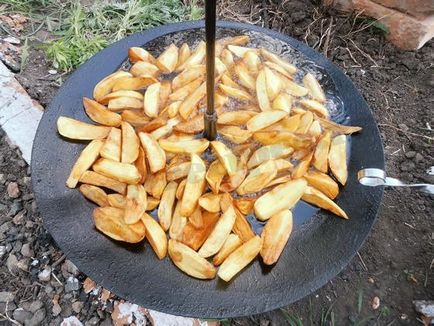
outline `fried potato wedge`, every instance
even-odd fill
[[[104,190],[96,186],[91,185],[87,184],[82,184],[79,188],[80,191],[83,195],[85,197],[89,200],[95,203],[100,207],[109,206],[109,201],[108,203],[107,195]]]
[[[220,195],[218,195],[211,193],[206,193],[200,197],[198,203],[200,207],[209,212],[216,213],[220,212]]]
[[[198,115],[191,119],[178,123],[174,128],[175,131],[181,132],[189,134],[196,134],[202,132],[204,128],[204,115],[202,114],[198,114]]]
[[[324,194],[318,190],[312,187],[308,186],[305,191],[302,197],[302,200],[314,205],[332,212],[336,215],[345,219],[349,219],[347,215],[340,207]]]
[[[328,173],[328,159],[331,141],[331,132],[327,132],[319,139],[318,143],[314,152],[313,162],[313,166],[318,170],[324,173]]]
[[[241,89],[228,86],[223,84],[219,84],[219,89],[225,94],[230,97],[243,101],[252,101],[253,97],[247,92]]]
[[[185,70],[179,74],[174,78],[172,82],[172,86],[173,90],[177,90],[183,88],[187,85],[196,80],[205,78],[204,77],[206,72],[206,68],[205,65],[196,65],[198,66],[193,66]],[[193,88],[194,89],[198,87]]]
[[[260,49],[260,54],[267,60],[273,62],[278,65],[284,69],[290,74],[292,75],[296,73],[297,69],[295,66],[285,61],[275,54],[274,54],[263,48]]]
[[[206,258],[211,256],[215,254],[220,250],[230,233],[232,229],[235,222],[236,216],[234,208],[231,205],[222,215],[216,224],[213,230],[202,246],[198,252],[200,256]]]
[[[217,141],[212,141],[211,144],[212,148],[220,161],[225,168],[228,175],[231,176],[235,175],[237,171],[237,161],[236,157],[232,152],[226,145],[221,142]]]
[[[235,88],[239,88],[239,85],[231,78],[229,73],[228,72],[224,72],[226,73],[222,74],[221,80],[222,84],[223,84],[229,87]]]
[[[120,115],[109,111],[106,107],[99,103],[83,96],[83,105],[88,116],[94,121],[102,125],[116,127],[120,125],[122,119]]]
[[[141,218],[142,221],[145,226],[146,230],[146,237],[155,253],[160,260],[166,256],[168,247],[168,241],[166,235],[164,231],[161,227],[156,220],[154,220],[151,216],[146,213],[144,213]]]
[[[291,80],[293,79],[293,74],[290,73],[281,66],[274,62],[270,61],[265,61],[264,64],[267,67],[275,71],[287,78]]]
[[[184,120],[187,120],[191,114],[197,107],[199,103],[206,94],[206,83],[204,82],[190,94],[188,95],[182,103],[179,108],[179,113]]]
[[[292,180],[292,176],[289,174],[287,175],[281,176],[274,179],[268,184],[267,184],[266,188],[272,187],[280,184],[285,183],[291,180]]]
[[[153,197],[148,196],[147,206],[146,211],[151,211],[155,209],[159,204],[160,200]]]
[[[151,136],[156,140],[158,140],[171,134],[173,130],[174,126],[175,126],[180,123],[180,119],[176,118],[172,118],[167,121],[167,124],[151,132]]]
[[[262,240],[259,236],[255,236],[248,241],[243,244],[232,252],[223,262],[220,267],[217,274],[220,278],[227,282],[228,282],[237,274],[244,268],[257,256],[261,249],[262,245]]]
[[[179,184],[176,192],[176,196],[177,200],[181,201],[180,200],[182,199],[185,188],[185,187],[187,180],[188,179],[183,179]]]
[[[326,107],[321,103],[317,101],[309,99],[302,99],[301,101],[300,99],[300,104],[305,108],[313,112],[319,116],[322,117],[329,119],[329,113]]]
[[[257,77],[256,82],[256,90],[257,100],[261,111],[267,111],[271,110],[271,106],[270,101],[268,95],[267,86],[266,75],[264,70],[260,70]]]
[[[216,266],[220,265],[234,250],[241,246],[243,242],[239,237],[238,235],[234,234],[230,234],[223,245],[219,252],[214,256],[213,260],[213,264]]]
[[[113,99],[109,100],[107,108],[110,111],[115,112],[119,112],[125,110],[134,110],[143,109],[143,101],[132,97],[118,97]]]
[[[209,144],[209,140],[203,139],[195,139],[187,140],[173,141],[165,139],[160,139],[159,144],[163,150],[172,153],[183,154],[194,153],[198,154],[204,152],[208,148]]]
[[[79,179],[79,182],[86,184],[89,184],[109,189],[119,193],[123,195],[127,193],[126,192],[127,184],[119,181],[115,179],[107,177],[103,175],[93,171],[85,171]]]
[[[198,250],[202,245],[211,233],[220,217],[219,213],[212,213],[207,211],[203,211],[200,216],[202,221],[197,221],[197,218],[195,219],[190,218],[184,229],[183,228],[182,242],[194,250]]]
[[[286,93],[279,93],[275,98],[272,104],[272,110],[280,110],[285,112],[290,113],[293,101],[292,96]]]
[[[121,91],[112,92],[103,97],[99,102],[99,103],[103,105],[107,105],[108,104],[110,100],[122,97],[130,97],[136,99],[140,101],[143,101],[143,96],[140,92],[127,90],[119,90]]]
[[[57,121],[57,128],[60,135],[69,139],[86,140],[102,139],[106,138],[109,133],[111,129],[110,127],[100,126],[93,125],[76,120],[68,117],[60,116]]]
[[[171,225],[169,229],[169,238],[181,241],[183,238],[183,233],[188,221],[187,217],[181,215],[180,211],[182,202],[178,200],[172,217],[172,221]],[[181,182],[178,187],[178,189],[181,185]]]
[[[309,91],[308,90],[308,89],[281,75],[281,80],[283,84],[282,89],[287,93],[295,97],[303,97],[307,95]]]
[[[234,45],[231,44],[227,46],[227,49],[240,58],[242,58],[248,51],[252,51],[255,52],[256,50],[252,48],[235,45]]]
[[[220,185],[222,181],[226,174],[226,170],[222,163],[218,160],[214,160],[210,165],[207,172],[206,173],[206,179],[209,186],[214,194],[218,194],[219,193]]]
[[[216,271],[215,267],[191,248],[175,240],[169,240],[168,251],[170,257],[175,265],[182,271],[188,275],[200,279],[212,279],[216,276]]]
[[[322,129],[320,123],[316,120],[314,120],[311,125],[307,133],[312,136],[317,137],[321,136],[322,132]]]
[[[322,126],[322,127],[328,130],[333,131],[339,134],[343,134],[348,135],[361,131],[363,129],[361,128],[362,127],[341,125],[329,120],[319,117],[317,117],[317,121],[318,120]]]
[[[258,55],[256,50],[250,50],[246,52],[245,52],[242,58],[243,58],[243,62],[247,65],[249,72],[255,76],[258,74],[259,67],[261,63],[261,61]]]
[[[101,157],[119,162],[121,158],[121,130],[113,127],[107,137],[102,147],[101,148],[100,153]]]
[[[70,188],[75,188],[78,182],[81,177],[92,165],[96,161],[99,156],[100,151],[103,145],[104,144],[102,140],[94,140],[88,144],[83,150],[75,163],[66,182],[66,186]]]
[[[147,88],[147,89],[144,96],[144,103],[143,105],[145,114],[149,117],[154,118],[158,117],[159,110],[160,104],[160,93],[161,83],[155,83],[151,85]]]
[[[275,177],[277,174],[277,170],[275,164],[273,160],[269,160],[261,164],[250,172],[241,184],[236,190],[239,195],[252,194],[260,191],[266,187]]]
[[[259,113],[250,119],[246,124],[247,129],[252,132],[254,132],[268,127],[282,119],[286,117],[288,114],[287,112],[279,110],[271,110],[270,108],[270,110]]]
[[[293,217],[291,211],[287,210],[282,210],[284,211],[279,212],[271,217],[265,226],[262,232],[261,237],[263,241],[262,247],[260,253],[264,263],[267,265],[271,265],[277,262],[288,240],[293,228]]]
[[[121,127],[122,136],[121,157],[121,163],[133,163],[137,158],[139,154],[139,149],[140,143],[138,138],[134,129],[130,124],[126,122],[122,122]]]
[[[241,144],[245,143],[251,138],[252,134],[250,131],[241,128],[237,126],[221,126],[223,127],[218,127],[218,131],[220,135],[221,135],[226,139],[230,140],[233,143],[237,144]]]
[[[339,192],[339,186],[331,177],[324,173],[317,171],[309,171],[304,177],[307,181],[309,186],[315,188],[323,193],[331,199],[335,199]]]
[[[234,64],[234,60],[232,52],[231,52],[227,49],[223,49],[221,53],[221,58],[222,62],[227,66],[225,67],[231,68]]]
[[[252,91],[256,91],[256,83],[255,79],[249,71],[248,67],[243,61],[239,61],[234,67],[234,71],[241,85]]]
[[[163,111],[167,112],[167,115],[170,117],[168,118],[173,118],[177,116],[179,108],[182,103],[182,101],[177,101],[170,103]]]
[[[275,99],[280,92],[282,85],[281,79],[269,68],[265,66],[263,70],[265,73],[267,89],[269,100],[272,101]]]
[[[205,58],[206,52],[206,46],[205,42],[201,41],[193,52],[187,60],[176,68],[176,71],[179,72],[185,69],[187,69],[193,66],[202,64]]]
[[[201,196],[205,184],[206,166],[203,160],[196,154],[191,154],[191,167],[188,175],[183,197],[180,211],[181,215],[186,216],[190,216],[193,212],[196,207]]]
[[[142,184],[144,183],[147,177],[147,171],[146,156],[145,152],[141,146],[139,146],[139,153],[137,158],[134,164],[139,172],[141,176],[139,183]]]
[[[149,133],[167,124],[167,120],[161,117],[160,117],[150,120],[144,125],[136,129],[137,133],[143,132],[148,133]]]
[[[130,69],[130,73],[134,76],[136,77],[145,76],[149,76],[156,77],[159,75],[160,71],[159,67],[155,65],[148,62],[143,61],[139,61],[135,63],[134,63]]]
[[[183,43],[179,50],[177,67],[181,66],[190,56],[191,55],[191,51],[189,46],[187,43]]]
[[[251,148],[247,148],[240,154],[240,158],[238,161],[236,173],[232,176],[228,176],[224,178],[222,183],[220,187],[220,191],[225,192],[231,192],[238,188],[241,183],[242,183],[246,176],[248,171],[247,166],[247,161],[249,157],[251,152]]]
[[[154,83],[158,81],[155,77],[151,76],[142,76],[138,77],[122,77],[116,80],[113,86],[113,91],[124,90],[138,90],[143,89]]]
[[[112,91],[113,87],[118,79],[127,77],[131,77],[133,76],[129,73],[124,71],[118,71],[109,75],[99,82],[98,82],[94,88],[93,93],[93,97],[96,101],[101,102],[99,101],[103,98]]]
[[[322,103],[326,102],[326,99],[325,94],[321,86],[318,81],[314,76],[313,74],[309,73],[307,73],[303,78],[303,83],[305,87],[309,90],[309,94],[311,98],[317,101]]]
[[[313,121],[314,116],[313,116],[312,112],[308,111],[302,115],[300,119],[300,123],[296,131],[296,133],[304,134],[307,133]]]
[[[139,61],[143,61],[155,64],[156,60],[152,55],[151,53],[144,49],[139,47],[130,47],[128,51],[129,60],[133,63]]]
[[[147,116],[146,117],[142,111],[130,110],[123,110],[121,114],[122,120],[129,123],[130,124],[135,127],[141,127],[146,125],[149,123],[149,119]]]
[[[172,165],[167,168],[167,179],[169,182],[172,181],[187,177],[191,167],[191,162],[187,161],[188,162],[180,162],[177,164]]]
[[[124,215],[124,221],[127,225],[137,223],[145,212],[147,207],[147,195],[145,190],[142,185],[128,185],[127,188],[126,203]]]
[[[161,70],[162,72],[167,74],[172,73],[175,69],[178,63],[179,49],[176,45],[172,43],[169,47],[166,48],[164,52],[160,54],[160,55],[157,59],[156,64]]]
[[[287,160],[283,159],[277,159],[275,160],[274,160],[278,173],[282,172],[286,172],[294,167],[292,163]]]
[[[107,195],[107,201],[109,206],[122,209],[125,209],[127,203],[126,198],[126,197],[120,194],[111,194]]]
[[[307,172],[311,163],[313,157],[313,153],[311,153],[306,156],[296,165],[291,174],[292,178],[295,179],[303,177]]]
[[[257,141],[264,145],[281,144],[297,149],[302,149],[310,147],[314,144],[315,139],[311,136],[302,134],[296,134],[292,132],[286,131],[258,131],[253,134],[253,138]]]
[[[247,215],[251,213],[255,202],[257,198],[253,197],[241,197],[233,200],[235,206],[243,215]]]
[[[294,152],[294,148],[280,144],[273,144],[261,147],[255,151],[247,163],[247,168],[251,169],[259,165],[264,162],[269,160],[273,160],[281,158],[286,158]]]
[[[246,110],[240,110],[238,111],[230,111],[221,113],[218,117],[217,123],[219,124],[228,125],[238,126],[246,124],[249,120],[258,114],[257,112]]]
[[[257,199],[255,203],[254,208],[256,218],[262,221],[268,220],[272,216],[283,210],[291,209],[298,201],[301,198],[307,187],[307,183],[305,179],[300,178],[300,179],[290,181],[286,183],[277,186],[269,192],[266,193]]]
[[[167,184],[166,174],[165,170],[161,170],[153,174],[149,175],[144,185],[146,192],[150,194],[153,198],[160,199]]]
[[[336,136],[331,142],[330,149],[328,156],[328,162],[331,170],[333,174],[339,182],[343,185],[345,185],[348,177],[347,164],[347,150],[346,148],[347,144],[347,140],[345,135]]]
[[[141,177],[139,172],[135,166],[130,164],[118,162],[102,158],[93,164],[93,170],[96,172],[106,176],[113,179],[129,184],[136,184],[140,181]]]
[[[203,80],[202,76],[177,89],[172,93],[169,96],[169,100],[173,102],[176,101],[181,101],[181,103],[191,94],[202,85],[203,81]]]
[[[139,138],[144,149],[147,157],[151,173],[154,173],[161,170],[165,168],[166,164],[166,155],[164,151],[160,146],[156,140],[149,134],[144,132],[139,132]]]
[[[158,209],[158,216],[159,222],[164,231],[167,231],[170,227],[172,221],[172,217],[176,198],[176,191],[178,187],[177,183],[171,180],[167,185],[163,192]]]
[[[160,82],[159,99],[159,109],[161,110],[165,108],[168,102],[170,94],[172,93],[172,84],[170,80],[164,80]]]

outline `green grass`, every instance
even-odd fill
[[[82,6],[78,0],[63,1],[59,0],[3,0],[3,9],[0,9],[0,13],[21,13],[31,18],[33,23],[43,23],[48,31],[55,36],[54,40],[42,46],[46,53],[48,59],[52,62],[54,67],[63,71],[70,71],[88,59],[93,55],[111,43],[121,39],[132,33],[168,23],[202,18],[203,12],[196,0],[192,0],[189,5],[184,5],[181,0],[159,0],[95,1],[89,6]]]

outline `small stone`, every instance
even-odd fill
[[[20,211],[23,209],[23,205],[21,201],[14,201],[11,206],[10,211],[8,213],[9,216],[14,216]]]
[[[368,280],[369,283],[374,284],[375,282],[373,278],[371,277],[369,277]]]
[[[415,163],[411,161],[406,161],[402,163],[401,163],[400,167],[401,171],[406,172],[414,170],[415,166]]]
[[[82,309],[84,305],[84,303],[80,301],[76,301],[72,303],[72,308],[74,312],[78,314]]]
[[[33,301],[30,305],[29,310],[30,311],[33,313],[34,313],[43,307],[43,302],[39,300],[35,300],[37,301]]]
[[[46,312],[44,308],[43,308],[36,311],[31,319],[26,321],[24,325],[27,326],[36,326],[41,325],[44,320],[46,316]]]
[[[54,304],[52,309],[52,313],[54,317],[58,316],[60,314],[62,310],[59,304]]]
[[[94,326],[98,325],[100,320],[99,318],[95,316],[96,317],[93,317],[85,323],[85,326]]]
[[[21,211],[17,214],[14,216],[13,220],[12,220],[15,225],[21,225],[25,216],[26,211],[24,210]]]
[[[87,277],[83,283],[83,288],[85,293],[87,294],[94,290],[96,286],[96,283],[94,281]]]
[[[57,70],[51,69],[47,71],[49,72],[48,73],[52,75],[53,75],[57,74]]]
[[[27,320],[29,320],[31,319],[33,315],[31,312],[27,311],[22,308],[19,308],[15,310],[13,314],[13,319],[21,323],[23,323]]]
[[[101,322],[100,326],[111,326],[113,325],[110,319],[105,319],[105,320]]]
[[[25,176],[23,179],[23,183],[28,187],[31,187],[31,177],[29,177]]]
[[[0,174],[0,184],[4,184],[6,182],[6,178],[4,174],[2,174],[4,173]]]
[[[9,197],[14,199],[19,197],[20,193],[20,191],[17,183],[15,182],[10,182],[7,186],[7,192]]]
[[[76,277],[79,273],[79,271],[77,267],[69,260],[64,260],[66,261],[62,264],[61,269],[62,273],[65,278],[69,277],[71,274]]]
[[[21,249],[21,253],[24,257],[28,257],[29,258],[34,256],[34,253],[32,249],[31,248],[29,243],[24,243]]]
[[[402,315],[401,313],[400,319],[403,320],[407,320],[408,319],[408,315],[404,313]]]
[[[10,36],[3,39],[3,41],[4,41],[11,44],[18,45],[22,42],[17,38],[12,36]]]
[[[29,260],[27,259],[22,259],[18,261],[17,266],[20,270],[24,271],[28,271]]]
[[[78,291],[80,286],[79,283],[78,279],[74,277],[70,276],[71,277],[68,277],[65,287],[65,291],[67,292]]]
[[[14,274],[18,272],[18,261],[17,257],[13,254],[10,254],[6,262],[6,265],[10,273]]]
[[[373,310],[377,310],[378,309],[380,305],[380,301],[379,297],[375,296],[372,301],[372,308]]]
[[[403,124],[399,124],[398,126],[401,131],[405,132],[409,130],[409,128],[406,124],[402,123]]]
[[[430,300],[414,300],[413,303],[415,310],[419,313],[423,315],[427,318],[434,318],[434,301]]]
[[[405,153],[405,157],[410,159],[415,157],[416,156],[416,152],[414,151],[409,151]]]
[[[61,326],[83,326],[83,325],[78,318],[74,316],[70,316],[70,317],[65,318],[60,325]]]
[[[42,282],[46,282],[50,281],[51,277],[51,267],[47,266],[45,269],[38,274],[38,279]]]
[[[0,293],[0,302],[10,302],[14,301],[15,297],[15,294],[13,292],[9,292],[3,291],[1,292]]]
[[[8,251],[6,250],[6,246],[0,246],[0,258],[1,260],[6,253]]]
[[[420,163],[423,162],[424,158],[420,153],[417,153],[415,157],[415,161],[416,163]]]

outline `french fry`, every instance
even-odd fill
[[[189,46],[187,43],[183,43],[179,50],[178,60],[177,65],[177,67],[181,66],[190,56],[191,55],[191,51]]]
[[[122,120],[129,123],[130,124],[135,127],[141,127],[149,123],[149,119],[147,116],[146,117],[142,111],[130,110],[123,110],[121,114]]]
[[[161,83],[155,83],[151,85],[147,88],[147,89],[144,96],[144,110],[145,114],[149,117],[154,118],[158,117],[159,110],[160,104],[160,93]]]
[[[172,217],[174,209],[176,191],[178,187],[178,183],[172,181],[167,184],[161,197],[161,200],[158,209],[158,216],[159,222],[164,231],[167,231],[170,227],[172,221]]]
[[[318,122],[319,121],[323,128],[333,131],[339,134],[343,134],[347,135],[361,131],[363,129],[361,128],[362,127],[341,125],[329,120],[319,117],[317,117]]]
[[[152,76],[141,76],[139,77],[123,77],[116,79],[116,80],[113,86],[113,91],[124,90],[139,90],[147,87],[152,84],[157,82],[156,78]]]
[[[229,176],[233,176],[236,174],[237,170],[237,161],[236,157],[232,152],[226,145],[221,142],[217,141],[213,141],[212,140],[211,145],[214,151],[218,158],[225,168],[227,173]]]
[[[313,145],[315,140],[312,136],[301,134],[297,134],[287,131],[258,131],[253,134],[253,139],[254,139],[262,144],[266,145],[277,144],[282,144],[296,149],[300,149],[307,148]]]
[[[93,125],[76,120],[68,117],[60,116],[57,121],[57,128],[60,135],[69,139],[86,140],[102,139],[106,138],[109,133],[111,129],[110,127],[100,126]]]
[[[113,179],[129,184],[136,184],[140,181],[141,177],[139,172],[135,166],[130,164],[118,162],[102,158],[93,164],[93,170],[96,172],[106,176]]]
[[[172,181],[187,177],[188,174],[191,167],[191,162],[187,161],[189,162],[181,162],[172,166],[167,167],[167,179],[169,182]]]
[[[172,217],[172,221],[171,225],[169,229],[169,238],[181,241],[183,238],[183,233],[185,228],[187,224],[187,217],[183,216],[180,212],[181,206],[181,202],[182,201],[178,200]],[[178,187],[178,189],[181,185],[181,183]]]
[[[255,203],[254,208],[256,218],[262,221],[268,220],[270,217],[279,212],[286,209],[291,209],[298,201],[301,197],[305,191],[307,187],[307,183],[305,179],[300,178],[277,186],[269,192],[266,193],[257,199]]]
[[[192,112],[197,106],[202,99],[206,94],[206,84],[204,81],[199,87],[186,97],[184,101],[182,103],[179,108],[179,113],[184,120],[188,119]]]
[[[174,126],[174,130],[177,131],[189,134],[196,134],[202,132],[204,128],[204,116],[203,114],[199,114],[193,118],[186,121],[181,122]]]
[[[268,61],[264,62],[264,64],[265,66],[277,72],[282,75],[291,80],[293,79],[293,74],[290,73],[281,66],[271,61]]]
[[[94,121],[102,125],[116,127],[120,125],[122,119],[120,115],[109,111],[106,107],[99,103],[90,99],[83,97],[83,105],[88,116]]]
[[[344,135],[337,136],[331,141],[330,150],[328,154],[328,162],[331,170],[333,174],[339,182],[343,185],[345,185],[347,180],[348,175],[347,166],[347,161],[346,157],[347,153],[346,147],[347,143],[346,136]]]
[[[237,209],[244,215],[247,215],[251,213],[255,202],[257,198],[253,197],[239,197],[241,198],[234,199],[234,204]]]
[[[226,192],[222,194],[221,193],[220,204],[221,210],[224,214],[229,207],[233,206],[233,199],[230,193]]]
[[[236,144],[242,144],[246,142],[251,138],[252,134],[250,131],[239,128],[241,127],[233,126],[223,126],[218,128],[218,132],[225,138]]]
[[[217,222],[213,230],[204,243],[198,252],[200,256],[206,258],[211,256],[218,252],[221,248],[229,235],[232,229],[235,222],[236,216],[234,209],[231,205],[223,214]]]
[[[126,183],[121,182],[115,179],[107,177],[101,174],[97,173],[93,171],[85,171],[79,179],[79,182],[93,185],[106,188],[117,192],[122,195],[126,194],[126,187],[127,187]]]
[[[140,100],[132,97],[118,97],[113,99],[109,100],[107,108],[109,111],[118,112],[125,110],[132,110],[143,109],[143,101]]]
[[[169,99],[169,97],[172,91],[172,85],[171,81],[167,80],[164,80],[160,82],[159,101],[159,109],[161,110],[165,108]]]
[[[181,201],[180,200],[182,199],[185,188],[185,187],[187,180],[188,179],[183,179],[179,184],[176,192],[176,196],[177,200]]]
[[[279,93],[275,98],[272,104],[272,109],[275,110],[280,110],[290,113],[290,112],[292,105],[293,100],[292,99],[291,95],[290,95],[286,93]]]
[[[273,160],[270,160],[263,163],[256,168],[250,171],[250,172],[241,184],[236,190],[239,195],[249,194],[258,192],[265,188],[269,182],[275,178],[277,171],[275,164]]]
[[[326,132],[319,140],[314,153],[313,162],[313,166],[318,170],[324,173],[328,173],[328,158],[330,149],[331,139],[331,132]]]
[[[239,85],[234,81],[233,81],[228,72],[224,72],[226,73],[222,74],[221,80],[222,84],[223,84],[230,87],[235,88],[239,88]]]
[[[88,170],[96,160],[103,145],[103,141],[99,140],[94,140],[88,144],[83,150],[74,165],[66,182],[66,186],[70,188],[75,188],[80,178],[86,170]]]
[[[291,169],[293,168],[293,164],[287,160],[283,159],[278,159],[274,160],[278,173],[282,172],[286,172]]]
[[[255,151],[247,163],[247,168],[251,169],[259,165],[264,162],[269,160],[273,160],[281,158],[285,158],[292,154],[294,150],[290,147],[280,144],[274,144],[261,147]]]
[[[252,132],[254,132],[268,127],[282,119],[286,117],[288,114],[287,112],[279,110],[269,110],[260,113],[251,118],[246,124],[247,129]]]
[[[165,125],[166,125],[167,121],[166,119],[160,117],[150,120],[144,125],[136,129],[137,133],[143,132],[145,133],[149,133]]]
[[[253,97],[247,92],[241,89],[228,86],[223,84],[219,84],[219,89],[225,94],[230,97],[243,101],[252,101]]]
[[[120,194],[111,194],[107,195],[107,201],[109,206],[122,209],[125,209],[127,203],[126,198],[126,197]]]
[[[160,74],[160,69],[155,65],[145,61],[139,61],[135,63],[134,63],[130,69],[130,73],[134,76],[136,77],[145,76],[149,76],[156,77]]]
[[[273,101],[280,92],[282,86],[281,81],[281,80],[278,75],[277,75],[269,68],[264,66],[263,70],[265,74],[268,96],[270,101]]]
[[[223,179],[226,174],[226,170],[222,163],[218,160],[216,160],[211,163],[207,172],[206,173],[206,179],[208,183],[209,186],[214,194],[218,194],[219,193],[220,185]]]
[[[146,213],[144,213],[141,218],[142,221],[145,226],[146,232],[146,237],[155,253],[160,260],[166,256],[167,252],[168,243],[166,235],[164,231],[158,223],[150,216]]]
[[[121,157],[121,130],[113,127],[108,135],[106,140],[101,148],[100,153],[101,157],[113,160],[119,162]]]
[[[314,100],[308,99],[302,99],[301,101],[300,99],[300,104],[305,108],[313,112],[319,116],[322,117],[329,119],[329,113],[326,107],[322,104],[321,103]]]
[[[223,245],[218,254],[214,256],[213,260],[213,264],[216,266],[220,265],[234,250],[241,246],[243,242],[242,241],[237,234],[230,234]]]
[[[121,163],[133,163],[137,158],[139,154],[139,149],[140,143],[138,138],[134,129],[131,125],[126,122],[122,122],[121,127],[122,136],[121,157]]]
[[[319,207],[330,211],[336,215],[345,219],[349,219],[347,215],[340,207],[324,194],[318,190],[312,187],[308,186],[305,191],[302,197],[302,200]]]
[[[245,54],[246,52],[251,51],[255,52],[256,50],[251,48],[239,46],[237,45],[231,45],[231,44],[227,46],[227,49],[232,52],[232,53],[240,58],[242,58]]]
[[[147,171],[146,156],[145,152],[141,146],[139,146],[139,151],[138,156],[134,164],[139,172],[141,176],[139,183],[142,184],[144,183],[147,177]]]
[[[319,122],[316,120],[314,120],[311,125],[307,133],[312,136],[317,137],[321,136],[322,132],[321,126]]]
[[[204,152],[208,148],[209,144],[209,140],[203,139],[182,140],[178,141],[173,141],[165,139],[160,139],[159,144],[163,150],[168,151],[166,152],[181,154],[194,153],[198,154]]]
[[[91,201],[95,203],[100,207],[109,206],[109,201],[108,203],[107,195],[104,191],[104,190],[96,186],[91,185],[87,184],[82,184],[79,188],[80,191],[83,195],[85,197]]]
[[[206,193],[200,197],[198,203],[200,207],[209,212],[216,213],[220,212],[220,195],[218,195],[211,193]]]
[[[237,168],[235,175],[231,176],[228,176],[223,179],[223,182],[220,187],[220,191],[225,192],[231,192],[238,188],[245,178],[247,174],[248,169],[247,168],[247,161],[249,157],[251,152],[251,148],[247,148],[241,153],[240,158],[238,161]]]
[[[303,97],[307,95],[308,93],[308,89],[298,84],[282,75],[281,76],[282,85],[283,83],[282,89],[289,94],[295,97]]]
[[[326,102],[326,98],[323,90],[317,79],[311,73],[307,73],[303,78],[303,83],[305,87],[309,90],[309,94],[311,98],[317,101],[322,103]]]
[[[103,97],[99,102],[98,100],[99,103],[103,105],[107,105],[108,104],[110,100],[115,99],[121,97],[131,97],[136,99],[140,101],[143,101],[143,96],[140,92],[127,90],[119,90],[121,91],[112,92]]]
[[[223,49],[229,45],[246,45],[249,41],[250,40],[249,36],[245,35],[241,35],[239,36],[229,37],[225,37],[220,39],[216,41],[216,53],[225,50]]]
[[[275,186],[280,184],[285,183],[292,180],[293,179],[290,174],[288,174],[274,179],[267,184],[265,188],[267,188]]]
[[[168,47],[167,47],[163,53],[158,57],[156,62],[157,66],[161,69],[162,72],[167,74],[172,73],[175,69],[177,65],[178,61],[179,51],[178,47],[174,44],[173,43]]]
[[[153,197],[148,196],[147,206],[146,211],[151,211],[153,210],[159,205],[160,201],[160,200]]]
[[[128,185],[127,188],[126,203],[124,215],[124,222],[129,225],[137,223],[145,212],[147,207],[147,195],[145,190],[142,185]]]
[[[291,174],[292,178],[295,179],[303,177],[307,172],[311,163],[313,157],[313,153],[310,153],[305,157],[296,165]]]
[[[229,68],[233,66],[234,64],[234,59],[232,54],[233,53],[226,49],[222,49],[224,50],[221,53],[221,59],[224,64]]]
[[[294,132],[297,130],[300,124],[301,119],[302,115],[298,114],[297,114],[286,118],[285,118],[278,122],[280,125],[285,131]]]
[[[312,112],[308,111],[306,113],[302,115],[300,119],[300,123],[296,131],[296,133],[305,134],[309,129],[313,121],[313,117],[314,119]]]
[[[142,48],[138,47],[130,47],[128,51],[129,60],[133,63],[139,61],[143,61],[148,62],[152,64],[155,64],[156,60],[148,51]]]
[[[137,243],[143,240],[145,236],[146,232],[144,228],[143,224],[140,220],[138,223],[130,225],[125,224],[123,220],[123,211],[122,209],[106,206],[108,207],[103,207],[95,208],[93,212],[93,218],[95,226],[98,230],[113,239],[130,243]]]
[[[291,211],[287,210],[283,210],[279,212],[271,217],[265,226],[262,232],[261,237],[263,241],[262,247],[260,253],[264,263],[267,265],[271,265],[277,262],[287,242],[292,231],[293,225],[293,219]]]
[[[166,155],[164,151],[160,146],[156,140],[148,133],[140,132],[139,137],[142,145],[145,151],[148,161],[151,173],[154,173],[161,170],[165,168],[166,164]]]
[[[267,84],[265,71],[263,69],[259,71],[256,81],[256,88],[257,100],[261,111],[267,111],[271,110],[271,106],[267,90]]]
[[[168,120],[166,125],[159,128],[151,132],[151,136],[156,140],[157,140],[166,136],[172,133],[173,129],[180,121],[180,119],[176,118],[172,118]]]
[[[188,175],[180,210],[181,215],[185,216],[189,216],[192,214],[198,203],[198,201],[202,194],[203,189],[205,184],[206,166],[202,159],[196,154],[191,154],[191,167]]]
[[[201,41],[193,52],[187,60],[182,64],[177,67],[176,70],[178,72],[196,65],[202,64],[205,58],[206,52],[206,46],[205,42]]]
[[[215,72],[217,75],[221,75],[225,73],[227,71],[227,67],[226,66],[218,57],[215,57]]]
[[[330,177],[326,174],[318,171],[309,171],[304,177],[307,181],[309,186],[315,188],[323,193],[331,199],[335,199],[339,192],[339,187],[337,183]]]
[[[262,240],[259,236],[255,236],[248,241],[243,244],[232,252],[223,262],[220,267],[217,274],[222,280],[228,282],[237,274],[244,268],[257,256],[261,249],[262,245]]]
[[[182,271],[188,275],[200,279],[211,279],[215,277],[216,271],[213,265],[203,258],[199,256],[199,254],[192,249],[178,241],[171,239],[169,241],[168,252],[170,257],[175,265]]]
[[[182,101],[177,101],[170,103],[164,110],[166,111],[170,119],[171,118],[175,118],[178,113],[179,108],[182,103]]]
[[[112,91],[114,85],[118,79],[126,77],[131,77],[133,76],[129,73],[124,71],[117,71],[104,78],[104,79],[97,83],[97,84],[94,88],[93,92],[93,96],[96,101],[100,102],[101,99]]]
[[[255,79],[251,74],[247,65],[242,61],[238,61],[236,65],[234,67],[234,71],[238,78],[241,85],[252,91],[256,91],[256,83]]]
[[[258,114],[257,112],[246,110],[241,110],[237,111],[230,111],[221,113],[218,117],[217,123],[219,124],[228,125],[232,125],[237,126],[246,124],[250,119]]]
[[[243,62],[247,65],[249,72],[255,76],[258,74],[259,67],[261,63],[261,61],[258,55],[256,50],[249,50],[251,51],[247,51],[243,56]]]
[[[292,75],[296,73],[297,69],[295,66],[287,62],[276,55],[263,48],[260,49],[260,54],[267,60],[275,63],[284,69],[290,74]]]
[[[185,70],[179,74],[173,79],[172,84],[172,89],[177,90],[184,87],[193,81],[204,78],[206,71],[205,65],[197,65],[189,68]]]
[[[160,199],[167,184],[166,174],[165,170],[161,170],[153,174],[149,175],[144,185],[146,192],[150,194],[153,198]]]
[[[169,100],[173,102],[176,101],[183,101],[191,94],[202,85],[203,81],[203,77],[200,77],[196,79],[181,87],[177,89],[171,94],[169,96]]]

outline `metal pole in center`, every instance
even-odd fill
[[[207,87],[207,106],[204,118],[204,137],[210,140],[215,140],[217,133],[216,125],[217,117],[214,108],[215,77],[215,49],[216,27],[216,0],[205,0],[205,21],[206,43],[206,65],[207,81],[206,79]]]

